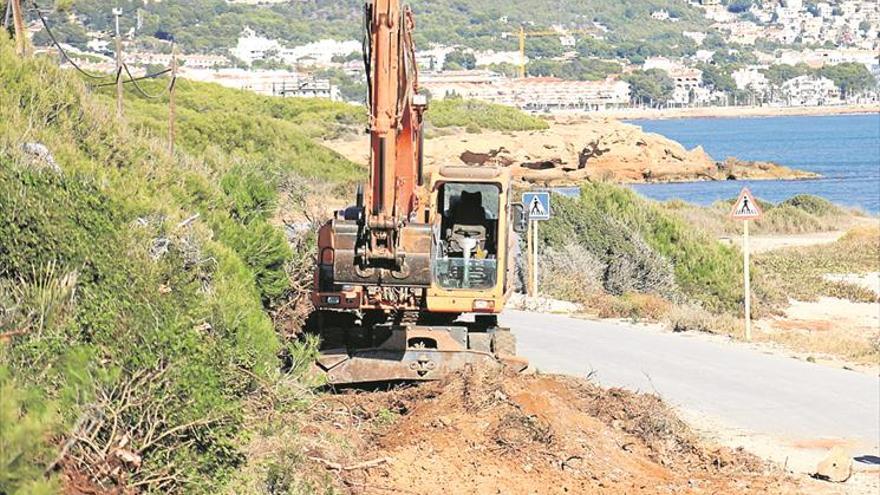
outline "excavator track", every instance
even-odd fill
[[[316,371],[326,377],[328,384],[336,386],[391,382],[416,382],[437,380],[450,373],[472,366],[495,368],[508,367],[520,372],[527,367],[527,361],[516,356],[516,339],[509,329],[495,326],[487,327],[479,322],[454,322],[448,325],[418,325],[419,314],[415,313],[402,320],[377,324],[367,327],[355,325],[345,328],[331,326],[320,329],[323,343],[321,353],[316,362]],[[327,315],[323,315],[323,320],[330,320]]]

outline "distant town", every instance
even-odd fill
[[[601,41],[608,28],[595,21],[588,29],[575,31],[560,25],[539,33],[528,26],[512,26],[505,36],[520,37],[525,47],[540,37],[560,40],[562,52],[538,58],[526,50],[499,51],[474,49],[467,46],[434,44],[419,47],[418,62],[422,70],[421,87],[435,99],[458,97],[510,105],[535,113],[567,113],[629,108],[680,108],[729,106],[798,107],[877,103],[880,99],[880,4],[872,0],[815,1],[785,0],[772,2],[693,0],[685,3],[699,9],[710,23],[711,31],[681,31],[698,46],[695,53],[683,56],[647,56],[635,63],[632,59],[592,56],[574,48],[581,37]],[[359,103],[364,93],[361,41],[324,39],[296,46],[264,36],[248,26],[226,53],[179,53],[180,76],[273,96],[322,98]],[[87,69],[113,71],[114,63],[112,32],[89,32],[85,49],[65,45],[67,52]],[[169,46],[159,44],[149,51],[133,42],[137,29],[122,34],[126,60],[143,74],[156,67],[169,67],[173,56]],[[599,76],[580,80],[555,73],[554,68],[573,63],[606,68]],[[675,11],[661,9],[649,14],[655,22],[678,23]],[[718,33],[738,47],[732,50],[717,42]],[[31,28],[35,35],[43,28],[35,22]],[[237,0],[251,5],[264,2]],[[44,46],[43,50],[54,53],[54,47]]]

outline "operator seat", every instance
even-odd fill
[[[450,252],[457,253],[463,253],[463,245],[461,241],[467,237],[476,240],[477,252],[486,252],[487,236],[489,225],[488,217],[482,205],[482,192],[475,192],[463,191],[457,201],[450,209],[449,222],[452,226],[447,230]]]

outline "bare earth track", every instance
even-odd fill
[[[330,439],[308,453],[313,462],[333,473],[336,485],[346,493],[409,493],[455,495],[478,494],[636,493],[653,494],[682,493],[797,493],[805,491],[804,481],[795,481],[759,459],[745,452],[706,446],[658,397],[615,389],[605,390],[584,379],[556,376],[505,376],[496,372],[456,375],[442,382],[380,393],[355,393],[326,397],[315,408],[304,434]],[[346,452],[358,452],[357,458],[347,457]]]

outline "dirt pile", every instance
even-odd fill
[[[409,493],[455,495],[475,494],[636,493],[789,493],[799,491],[794,482],[747,453],[703,446],[659,398],[615,389],[605,390],[584,380],[551,376],[506,376],[495,372],[457,375],[443,382],[393,391],[329,396],[313,408],[312,418],[302,433],[328,439],[306,453],[314,463],[334,476],[336,485],[345,493]]]
[[[507,132],[489,131],[476,134],[443,130],[444,134],[426,141],[426,170],[446,165],[467,165],[476,166],[491,164],[509,167],[516,179],[524,183],[543,185],[571,185],[590,180],[604,180],[618,182],[664,182],[710,180],[767,179],[792,179],[816,177],[813,173],[799,171],[768,162],[749,162],[730,158],[718,162],[699,147],[689,150],[677,142],[658,134],[644,132],[640,127],[608,118],[591,118],[572,122],[553,122],[548,130]],[[368,163],[369,147],[366,139],[353,141],[333,141],[325,144],[357,163]]]

